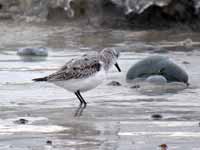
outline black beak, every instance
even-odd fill
[[[121,72],[121,70],[117,62],[115,65],[118,71]]]

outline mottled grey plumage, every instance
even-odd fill
[[[64,80],[75,79],[79,79],[86,78],[99,71],[100,71],[101,65],[97,58],[95,59],[96,58],[89,59],[85,57],[83,57],[79,59],[73,59],[68,62],[60,69],[56,72],[52,74],[47,77],[47,81],[57,81]]]
[[[76,59],[72,59],[69,61],[62,67],[56,72],[46,77],[33,79],[35,81],[59,81],[73,79],[79,79],[86,78],[100,71],[101,67],[104,67],[105,71],[109,71],[108,70],[112,65],[116,63],[117,59],[119,56],[119,52],[117,51],[113,48],[104,48],[100,53],[96,53],[92,55],[85,54],[81,57]]]

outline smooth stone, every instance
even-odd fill
[[[129,88],[136,89],[140,88],[140,85],[134,85]]]
[[[51,140],[47,140],[46,143],[48,145],[52,145],[52,141]]]
[[[120,85],[122,84],[117,81],[112,81],[106,85],[113,86],[122,86]]]
[[[160,150],[167,150],[168,147],[167,144],[162,144],[158,146],[162,149]]]
[[[186,61],[181,62],[184,64],[190,64],[190,62]]]
[[[167,82],[183,82],[187,84],[188,84],[188,74],[179,66],[170,60],[166,57],[160,56],[150,56],[138,62],[131,67],[128,71],[126,77],[127,82],[131,82],[133,80],[137,78],[148,78],[149,76],[156,75],[161,75],[166,78]]]
[[[155,120],[159,120],[163,118],[162,115],[158,114],[153,114],[151,117]]]
[[[187,47],[192,47],[193,42],[192,39],[188,38],[184,40],[179,43],[181,47],[182,46]]]
[[[28,48],[20,48],[17,50],[17,54],[21,56],[48,56],[48,49],[46,48],[41,47],[39,48],[32,48],[26,47]]]
[[[27,124],[28,122],[28,120],[22,118],[20,119],[15,121],[16,124]]]
[[[148,76],[150,77],[146,78],[146,81],[150,83],[159,85],[163,85],[167,83],[167,81],[165,77],[160,75],[151,75],[153,76]]]

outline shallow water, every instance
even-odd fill
[[[0,150],[29,150],[62,150],[66,149],[71,150],[79,149],[92,150],[96,149],[107,150],[152,150],[159,149],[158,145],[166,143],[170,150],[196,150],[200,149],[200,131],[199,123],[200,117],[200,90],[199,86],[200,80],[200,58],[200,34],[187,32],[175,33],[171,31],[132,31],[97,29],[93,27],[81,27],[73,24],[57,25],[40,25],[0,23],[0,89]],[[75,116],[76,112],[79,111],[79,102],[74,94],[48,83],[35,83],[31,81],[32,78],[44,76],[53,72],[71,58],[102,49],[102,47],[115,46],[121,50],[121,55],[119,61],[122,71],[120,74],[114,68],[110,70],[107,81],[95,89],[83,94],[84,98],[88,103],[87,107],[83,111],[81,116]],[[149,55],[160,55],[169,57],[184,68],[188,72],[190,81],[190,87],[185,89],[171,90],[160,93],[155,87],[151,88],[147,88],[131,89],[129,84],[125,83],[125,75],[130,66]],[[28,46],[43,46],[49,48],[49,55],[46,59],[36,58],[32,59],[20,57],[16,55],[16,49],[20,47],[26,47]],[[29,120],[27,124],[19,125],[15,121],[21,118]],[[106,84],[112,81],[118,81],[123,85],[113,87]],[[192,43],[184,45],[183,41],[188,38],[192,39]],[[163,118],[151,119],[153,114],[160,114]],[[47,140],[52,140],[52,145],[46,143]]]

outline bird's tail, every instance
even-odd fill
[[[43,77],[41,78],[37,78],[31,80],[38,82],[36,81],[47,81],[47,77]]]

